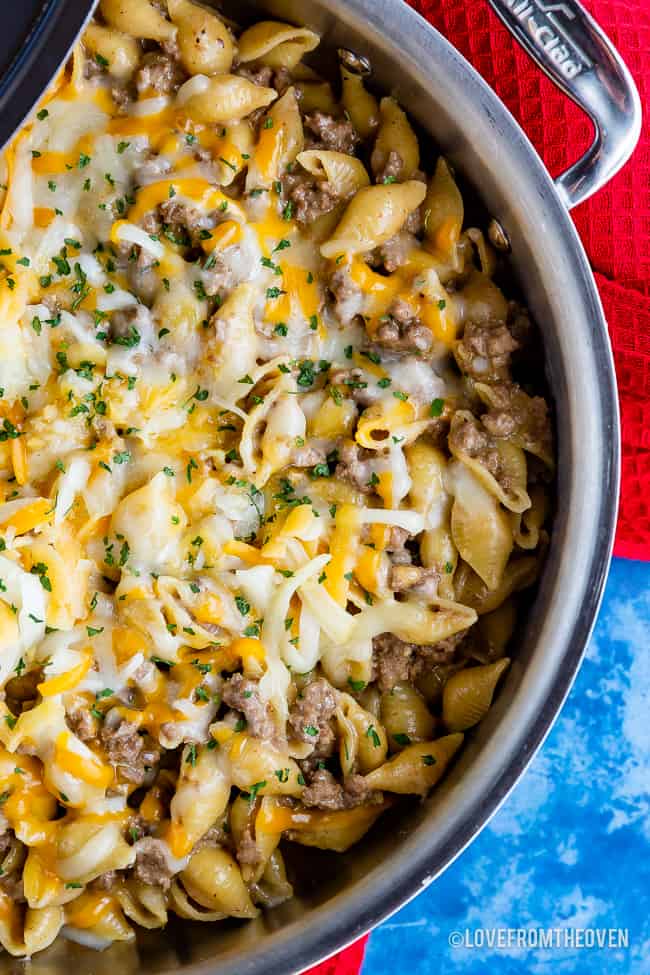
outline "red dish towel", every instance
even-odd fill
[[[621,406],[623,453],[621,503],[614,554],[630,558],[650,560],[650,126],[645,125],[636,151],[628,164],[604,189],[572,212],[594,270],[609,327],[615,358]],[[592,140],[592,125],[583,113],[546,78],[527,56],[483,0],[412,0],[412,5],[457,47],[501,98],[525,130],[553,176],[559,174],[581,156]],[[637,83],[644,108],[650,103],[650,0],[582,0],[623,56]],[[363,960],[364,939],[305,975],[356,975]]]

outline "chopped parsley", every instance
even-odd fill
[[[307,387],[313,385],[314,381],[314,363],[310,360],[303,360],[299,366],[299,373],[296,380],[297,384],[302,387]]]
[[[128,348],[132,348],[138,345],[141,340],[141,336],[137,328],[133,325],[131,325],[128,334],[123,336],[118,336],[112,339],[113,344],[119,345]]]
[[[251,805],[257,798],[258,794],[261,790],[267,786],[266,780],[262,780],[253,784],[250,788],[248,798]]]
[[[366,729],[365,735],[371,740],[374,747],[380,747],[381,741],[373,724]]]
[[[397,733],[392,736],[395,742],[400,745],[405,746],[411,744],[411,739],[409,735],[405,733]]]
[[[43,589],[48,592],[52,592],[52,586],[48,574],[48,565],[42,562],[39,562],[32,566],[30,572],[38,577]]]

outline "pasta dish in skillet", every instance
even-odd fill
[[[0,509],[0,942],[11,954],[29,956],[63,935],[94,947],[133,938],[135,927],[164,927],[169,911],[188,919],[250,918],[292,896],[282,852],[286,841],[343,853],[402,795],[425,796],[443,774],[468,729],[484,718],[505,668],[518,591],[533,583],[544,551],[553,451],[547,405],[521,378],[536,351],[529,318],[495,283],[496,253],[480,229],[465,226],[463,199],[445,158],[421,158],[417,136],[397,101],[368,92],[359,60],[342,52],[340,85],[325,83],[302,60],[320,41],[312,31],[266,20],[242,31],[190,0],[103,0],[70,62],[5,154],[0,229],[0,452],[3,476]]]

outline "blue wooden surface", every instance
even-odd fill
[[[595,633],[573,689],[552,732],[526,774],[497,815],[469,849],[422,895],[372,934],[362,975],[404,972],[413,975],[485,975],[485,971],[501,975],[622,975],[650,972],[650,564],[614,560]],[[451,932],[502,927],[628,928],[629,948],[500,948],[451,947]]]

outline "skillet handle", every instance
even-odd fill
[[[641,104],[635,84],[626,66],[613,45],[578,0],[489,0],[490,5],[513,35],[550,79],[587,113],[595,126],[595,139],[585,155],[555,180],[556,189],[568,210],[582,202],[600,189],[626,162],[636,146],[641,130]]]

